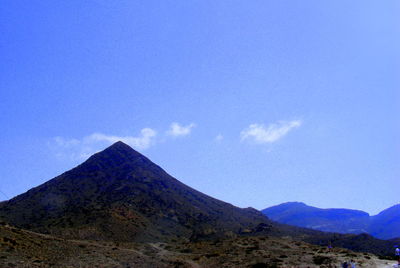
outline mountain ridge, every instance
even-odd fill
[[[400,230],[399,226],[400,222],[400,205],[395,205],[383,211],[376,215],[372,216],[366,212],[359,210],[340,208],[331,208],[325,209],[309,206],[301,202],[287,202],[261,210],[265,215],[275,221],[296,226],[329,232],[348,233],[360,234],[363,233],[368,233],[380,239],[392,239],[400,237]]]

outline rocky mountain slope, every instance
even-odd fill
[[[244,232],[249,232],[259,226],[266,228],[272,223],[256,209],[241,209],[203,194],[183,184],[169,175],[165,171],[145,157],[122,142],[118,142],[105,150],[94,155],[77,167],[39,186],[0,205],[0,218],[15,226],[39,232],[72,238],[100,240],[135,241],[162,241],[179,238],[193,239],[210,237],[227,236]]]

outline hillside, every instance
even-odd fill
[[[288,239],[268,237],[240,237],[232,239],[223,239],[194,242],[177,241],[176,243],[125,243],[103,242],[63,239],[19,229],[2,223],[0,227],[0,267],[96,267],[131,268],[135,267],[152,268],[179,267],[213,268],[228,267],[247,267],[251,268],[262,267],[321,267],[338,266],[344,261],[354,260],[359,267],[378,267],[394,263],[389,261],[380,260],[372,254],[358,253],[338,248],[329,251],[326,247],[320,247]]]
[[[101,243],[90,241],[68,240],[24,230],[0,223],[0,267],[141,267],[145,268],[160,267],[169,267],[168,262],[162,263],[161,260],[145,254],[134,245],[130,247],[121,247],[113,243]]]

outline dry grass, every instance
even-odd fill
[[[358,267],[382,267],[389,261],[379,260],[375,255],[369,254],[352,252],[348,250],[338,248],[330,251],[326,248],[287,239],[281,239],[270,237],[242,237],[198,242],[154,243],[120,243],[72,240],[67,240],[23,230],[8,226],[0,226],[0,267],[131,267],[191,267],[195,268],[204,267],[210,268],[219,267],[338,267],[342,261],[353,259],[357,262]]]

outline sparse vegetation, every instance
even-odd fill
[[[314,256],[313,259],[314,264],[319,265],[324,264],[328,264],[332,262],[331,258],[326,256],[318,255],[316,256]]]

